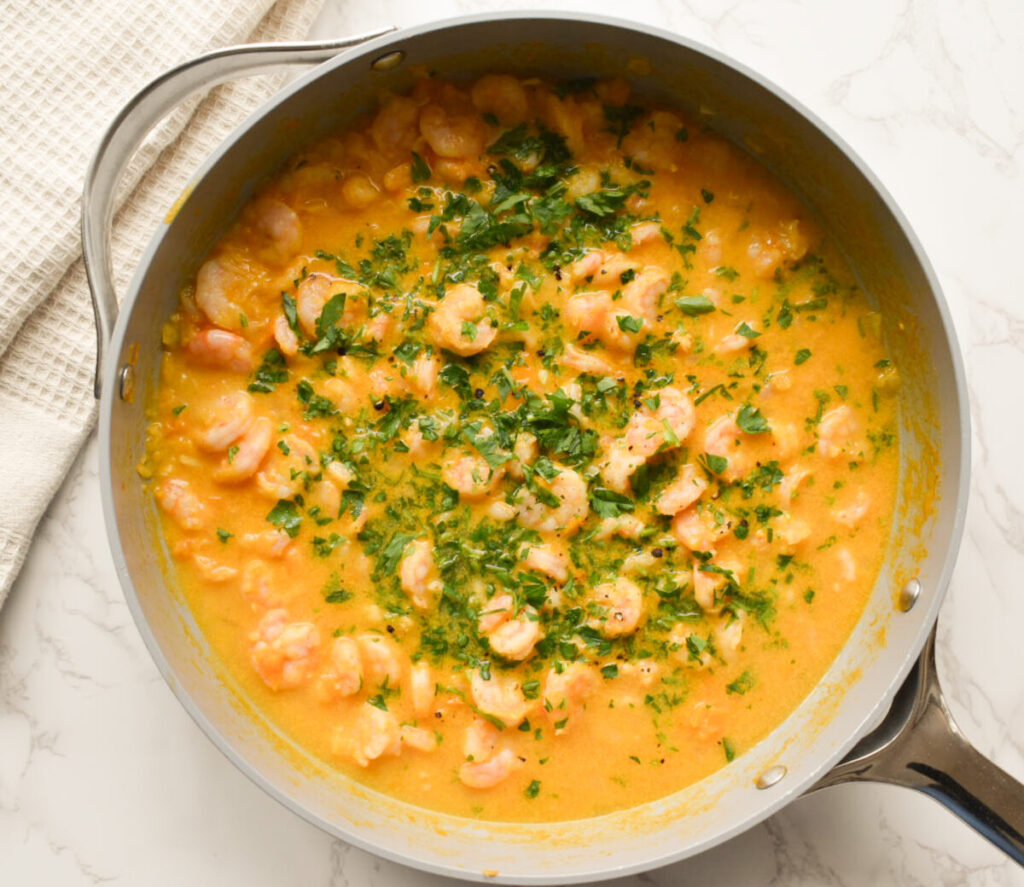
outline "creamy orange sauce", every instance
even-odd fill
[[[373,119],[303,151],[244,211],[211,253],[165,331],[166,347],[142,473],[152,487],[181,588],[213,648],[259,710],[303,746],[367,785],[425,807],[494,820],[558,820],[592,816],[668,794],[713,772],[760,740],[799,704],[836,656],[863,610],[885,552],[897,479],[896,370],[886,358],[877,314],[803,206],[751,159],[674,111],[637,105],[623,81],[557,86],[492,74],[466,87],[425,77],[409,96],[388,98]]]

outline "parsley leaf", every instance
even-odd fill
[[[676,299],[674,303],[684,315],[691,316],[695,316],[712,312],[715,310],[715,306],[708,297],[702,295],[700,296],[686,296]]]
[[[644,322],[643,318],[629,315],[618,315],[616,319],[619,329],[624,332],[633,333],[638,333],[642,329]]]
[[[429,166],[417,152],[412,151],[412,162],[411,169],[412,179],[414,183],[420,183],[429,180],[431,176],[431,170]]]
[[[603,487],[598,487],[593,490],[590,499],[591,509],[602,518],[616,517],[622,514],[632,512],[635,504],[628,497]]]
[[[755,682],[753,677],[750,672],[745,670],[740,676],[726,686],[727,694],[734,694],[743,695],[753,688]]]
[[[282,353],[275,348],[271,348],[264,355],[261,363],[254,374],[253,380],[248,386],[248,392],[268,393],[274,390],[277,384],[287,382],[289,377],[285,359]]]
[[[266,520],[286,532],[292,539],[298,535],[301,525],[301,517],[294,501],[281,499],[277,503],[266,516]]]
[[[753,407],[748,404],[744,404],[738,412],[736,421],[738,426],[745,432],[749,434],[758,434],[766,432],[770,430],[769,425],[767,421],[757,408]]]

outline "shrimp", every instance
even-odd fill
[[[184,348],[185,353],[200,365],[239,373],[248,374],[255,368],[255,362],[252,347],[248,341],[238,334],[223,329],[205,328],[194,335],[186,344]]]
[[[708,742],[721,739],[726,730],[727,715],[723,709],[705,701],[699,701],[694,705],[689,718],[690,723],[694,730],[697,738],[703,742]]]
[[[287,611],[279,608],[267,612],[260,621],[257,630],[249,636],[252,641],[251,658],[253,666],[265,684],[273,690],[295,688],[307,680],[315,666],[319,635],[315,625],[308,622],[289,622]]]
[[[843,508],[834,509],[832,515],[836,521],[851,528],[856,526],[864,517],[868,513],[871,502],[870,496],[861,488],[856,494],[852,502]]]
[[[609,294],[604,291],[594,293],[579,293],[572,296],[568,299],[563,310],[563,320],[568,327],[580,334],[586,332],[589,338],[593,338],[596,333],[604,328],[605,321],[612,304]]]
[[[539,446],[536,437],[529,432],[520,431],[516,438],[513,448],[514,459],[510,461],[507,467],[508,473],[517,480],[525,479],[524,465],[532,464],[537,458],[539,454]]]
[[[192,436],[199,448],[207,452],[216,453],[226,451],[230,445],[247,431],[254,421],[253,399],[246,391],[237,391],[223,395],[213,404],[199,411],[200,427],[194,431]]]
[[[656,240],[661,234],[662,226],[660,222],[654,221],[649,221],[636,224],[631,227],[629,232],[630,236],[631,248],[643,245],[649,242]]]
[[[423,661],[415,664],[410,668],[409,687],[414,713],[417,718],[425,718],[431,713],[436,691],[436,685],[429,665]]]
[[[617,376],[621,374],[618,367],[596,353],[584,350],[575,345],[570,344],[565,347],[560,362],[571,370],[596,376]]]
[[[235,568],[219,563],[214,559],[200,554],[193,555],[193,561],[202,578],[211,583],[223,583],[236,577],[239,573]]]
[[[586,147],[586,138],[584,133],[585,115],[585,104],[572,95],[561,99],[553,93],[541,93],[539,97],[542,102],[542,119],[547,126],[564,137],[571,154],[575,155],[583,152]]]
[[[526,91],[521,81],[511,75],[501,74],[486,74],[477,80],[473,85],[470,92],[472,103],[481,114],[494,114],[502,124],[514,125],[525,122],[531,114]]]
[[[400,433],[399,437],[402,442],[408,449],[408,453],[410,458],[418,461],[422,459],[429,448],[431,442],[427,441],[422,432],[418,424],[414,424]]]
[[[555,464],[558,473],[551,481],[535,476],[535,482],[558,500],[558,505],[551,506],[542,502],[528,489],[522,490],[518,496],[519,521],[524,527],[542,532],[570,532],[580,526],[586,518],[589,510],[587,484],[584,478],[575,470]]]
[[[810,526],[806,521],[792,517],[788,514],[784,513],[773,520],[770,537],[766,531],[762,530],[759,535],[776,543],[784,553],[792,553],[795,548],[809,537],[812,531]]]
[[[531,605],[524,606],[517,614],[514,609],[514,599],[508,593],[501,593],[487,602],[479,618],[479,631],[488,638],[490,648],[504,659],[512,661],[523,661],[533,653],[535,644],[540,640],[541,634],[538,613]]]
[[[597,528],[594,538],[598,541],[604,541],[614,536],[634,540],[638,540],[646,525],[642,519],[631,513],[602,519]]]
[[[592,602],[595,613],[594,625],[606,638],[616,638],[631,634],[637,630],[644,614],[643,590],[631,580],[620,576],[614,582],[600,584],[593,589]]]
[[[431,752],[437,749],[438,738],[432,731],[409,725],[401,725],[400,730],[400,739],[402,747],[406,747],[425,752]]]
[[[803,434],[797,426],[792,423],[773,420],[770,430],[770,434],[772,445],[775,449],[774,455],[778,461],[785,461],[796,455],[803,446]]]
[[[418,136],[418,128],[419,106],[414,99],[403,96],[397,96],[389,99],[374,118],[369,127],[370,136],[381,152],[396,154],[402,151],[406,151],[411,147]]]
[[[274,321],[273,328],[274,340],[280,352],[284,355],[290,357],[297,354],[299,346],[299,340],[297,335],[290,325],[285,315],[281,314],[276,317]]]
[[[747,249],[748,256],[752,259],[756,275],[763,278],[773,278],[777,268],[784,263],[795,263],[804,257],[809,247],[809,239],[800,229],[800,220],[794,219],[779,225],[772,231],[752,234]]]
[[[740,647],[743,633],[743,613],[741,610],[735,619],[720,621],[713,631],[715,650],[728,662],[734,658]]]
[[[857,575],[857,567],[855,558],[848,548],[843,547],[835,549],[835,557],[838,564],[840,577],[841,581],[850,582],[854,581]]]
[[[393,689],[399,687],[402,677],[402,663],[401,652],[396,643],[385,636],[373,634],[363,634],[356,638],[362,658],[363,674],[366,684],[372,687],[387,686]]]
[[[240,541],[247,549],[252,550],[263,556],[278,559],[283,558],[291,548],[293,539],[283,530],[275,529],[257,533],[245,534]]]
[[[647,321],[642,317],[636,317],[628,305],[608,311],[604,316],[599,331],[599,338],[607,347],[625,352],[632,352],[640,340],[648,331],[646,327]]]
[[[442,158],[476,157],[483,151],[485,136],[481,122],[475,114],[463,114],[451,113],[438,104],[428,104],[420,111],[419,120],[420,133],[434,152]]]
[[[697,248],[697,254],[702,257],[709,266],[714,267],[721,265],[723,254],[722,237],[720,229],[714,228],[705,232],[703,238]]]
[[[497,750],[500,734],[498,728],[488,721],[479,717],[475,717],[465,731],[463,749],[465,758],[470,761],[484,761],[493,756]]]
[[[280,593],[273,587],[271,571],[262,559],[254,559],[248,561],[243,569],[240,586],[241,594],[254,605],[270,609],[279,608],[283,602]]]
[[[630,133],[623,139],[622,147],[626,154],[638,161],[644,166],[650,167],[657,171],[677,171],[681,161],[680,152],[681,146],[675,135],[683,125],[679,117],[675,114],[665,111],[652,111],[635,124]]]
[[[753,346],[755,335],[744,335],[738,331],[740,327],[747,327],[755,333],[759,332],[754,327],[754,323],[742,323],[737,326],[737,331],[730,334],[724,337],[715,345],[714,350],[716,354],[733,354],[748,349]]]
[[[727,587],[728,583],[736,581],[736,576],[739,568],[735,563],[717,565],[699,563],[694,565],[692,576],[695,600],[704,611],[710,613],[719,613],[724,605],[719,592]]]
[[[523,562],[530,569],[546,575],[559,584],[563,584],[568,580],[569,560],[566,554],[547,545],[532,545],[528,551]]]
[[[699,667],[705,668],[712,664],[712,647],[705,643],[693,643],[689,642],[690,637],[700,637],[691,626],[680,623],[676,623],[672,628],[669,637],[670,648],[673,652],[675,657],[691,668]]]
[[[646,551],[630,553],[623,561],[620,573],[624,575],[631,575],[636,573],[645,574],[653,571],[655,567],[659,566],[659,558],[655,557],[652,552]]]
[[[783,478],[779,483],[777,489],[779,497],[784,503],[788,502],[797,496],[799,487],[805,479],[811,476],[811,471],[805,466],[800,464],[796,464],[786,472]]]
[[[256,477],[256,485],[262,493],[272,500],[287,499],[304,490],[311,473],[315,473],[319,468],[319,458],[316,450],[309,442],[296,434],[288,434],[279,440],[266,466]]]
[[[520,682],[510,677],[501,677],[493,673],[488,680],[484,678],[478,668],[470,673],[470,689],[473,702],[480,712],[498,719],[508,726],[516,726],[524,720],[534,705],[524,697]]]
[[[349,466],[342,462],[338,461],[331,461],[324,469],[324,477],[329,480],[342,492],[346,489],[356,480],[356,474]]]
[[[341,192],[344,202],[352,209],[361,210],[365,209],[374,203],[380,195],[380,190],[371,178],[366,173],[357,172],[346,176],[342,184]]]
[[[752,461],[748,452],[742,449],[742,440],[744,433],[737,424],[733,414],[724,414],[712,423],[704,434],[704,450],[707,454],[719,457],[726,460],[726,465],[718,474],[726,482],[736,481],[746,473]]]
[[[440,363],[436,357],[421,355],[414,360],[411,370],[411,378],[413,386],[424,398],[430,397],[434,394],[440,367]]]
[[[622,304],[630,313],[642,317],[649,323],[654,323],[658,319],[660,297],[669,286],[670,278],[663,269],[652,266],[644,269],[631,281],[624,286],[622,293]]]
[[[477,354],[487,349],[494,341],[497,335],[497,328],[485,315],[485,303],[478,289],[470,284],[459,284],[448,291],[427,320],[427,329],[435,345],[453,352],[463,357]]]
[[[396,194],[413,185],[411,163],[405,162],[397,165],[388,170],[383,177],[383,185],[385,190],[391,194]]]
[[[489,503],[486,510],[487,515],[494,520],[501,522],[506,522],[515,519],[518,513],[516,507],[501,499],[496,499]]]
[[[441,476],[444,483],[459,493],[461,500],[476,501],[484,498],[491,493],[504,476],[505,470],[502,466],[493,467],[483,458],[467,453],[460,456],[446,460],[442,466]]]
[[[659,513],[669,516],[673,516],[684,510],[697,501],[707,488],[708,484],[706,479],[698,466],[692,463],[683,465],[674,481],[661,491],[656,502],[656,507]]]
[[[601,250],[594,249],[588,251],[580,258],[565,267],[562,273],[564,278],[571,284],[576,284],[597,274],[607,259],[608,254]],[[589,185],[581,194],[590,189]]]
[[[713,552],[716,540],[731,529],[731,522],[724,523],[720,526],[715,526],[709,512],[702,509],[698,505],[694,505],[676,515],[672,523],[672,533],[679,542],[691,551],[708,551]]]
[[[595,249],[587,252],[579,259],[570,264],[565,270],[565,275],[570,282],[577,284],[587,281],[598,288],[616,290],[623,286],[622,275],[637,266],[636,261],[621,253],[612,253]]]
[[[400,584],[402,589],[416,608],[422,611],[428,610],[435,595],[440,591],[441,582],[433,557],[433,546],[427,539],[417,539],[407,548],[400,562],[399,571]]]
[[[257,257],[266,264],[273,266],[282,266],[295,257],[301,247],[302,227],[297,215],[286,203],[271,197],[263,197],[248,207],[244,214],[245,218],[252,226],[258,238]]]
[[[318,521],[338,519],[341,508],[341,494],[337,486],[329,480],[325,479],[313,483],[310,488],[307,503],[311,513],[316,515]]]
[[[859,423],[851,408],[845,403],[823,414],[818,429],[818,452],[827,459],[835,459],[859,449],[859,445],[854,440],[859,431]]]
[[[328,699],[351,696],[361,691],[363,684],[363,667],[359,643],[351,637],[342,636],[334,639],[331,646],[329,656],[329,669],[321,676],[321,694]]]
[[[502,750],[493,757],[485,761],[464,762],[459,769],[459,780],[468,787],[476,789],[490,788],[504,781],[512,772],[520,767],[523,762],[508,748]]]
[[[255,474],[270,448],[273,434],[273,424],[268,417],[260,417],[255,421],[236,443],[229,448],[225,457],[213,472],[214,479],[222,483],[239,483],[247,480]]]
[[[644,658],[635,663],[628,662],[621,665],[619,672],[621,676],[630,678],[635,677],[639,684],[643,687],[651,687],[657,679],[660,673],[660,666],[650,658]]]
[[[318,335],[317,324],[327,303],[335,296],[343,292],[350,287],[358,289],[358,285],[343,279],[334,278],[322,273],[311,273],[298,286],[296,292],[296,315],[301,329],[310,337],[315,339]]]
[[[653,393],[657,405],[653,408],[645,404],[631,417],[622,436],[611,443],[608,454],[600,470],[609,487],[620,494],[629,491],[629,477],[652,456],[661,451],[678,447],[690,434],[693,429],[696,414],[693,402],[686,395],[675,388],[665,387]]]
[[[336,728],[332,741],[332,752],[336,754],[347,754],[360,766],[365,768],[373,761],[386,755],[393,756],[400,754],[402,747],[400,725],[394,714],[366,703],[360,707],[358,716],[351,727],[343,726]]]
[[[238,329],[241,324],[242,310],[239,303],[247,294],[248,285],[245,277],[239,273],[225,261],[219,258],[211,258],[202,265],[197,273],[195,289],[195,303],[209,321],[219,327],[230,329]]]
[[[563,733],[571,722],[585,707],[586,700],[596,687],[598,683],[594,667],[583,663],[576,662],[563,667],[561,671],[551,667],[547,673],[542,694],[544,710],[553,722],[556,735]]]
[[[179,478],[169,478],[160,482],[155,491],[155,497],[161,509],[183,530],[190,531],[201,529],[204,524],[205,506],[199,498],[191,489],[187,481]]]
[[[472,788],[490,788],[504,780],[515,769],[523,763],[507,748],[498,749],[499,733],[496,727],[481,718],[476,718],[466,729],[464,743],[464,753],[466,760],[461,766],[459,772],[460,781]]]

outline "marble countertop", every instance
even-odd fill
[[[863,0],[859,3],[782,0],[635,0],[627,6],[603,0],[533,5],[592,10],[658,24],[714,46],[769,76],[829,122],[880,175],[920,236],[944,287],[964,351],[971,395],[974,442],[971,493],[964,544],[939,624],[939,670],[954,714],[969,739],[1007,771],[1024,780],[1024,591],[1024,474],[1019,453],[1024,433],[1024,261],[1024,19],[1017,0]],[[5,884],[244,885],[359,885],[437,887],[457,882],[416,873],[349,847],[304,822],[249,783],[201,734],[161,680],[130,617],[115,575],[102,526],[96,444],[90,441],[39,528],[29,559],[0,616],[0,882]],[[932,801],[903,789],[861,785],[835,788],[797,801],[761,825],[696,859],[612,884],[807,885],[912,884],[1024,885],[1024,871]],[[524,4],[475,0],[328,1],[313,35],[339,35],[485,9],[516,8]]]

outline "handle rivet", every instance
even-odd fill
[[[782,765],[775,765],[761,772],[755,780],[755,785],[757,789],[762,790],[767,789],[775,785],[783,779],[787,772],[787,768]]]
[[[380,56],[371,63],[371,67],[374,71],[383,72],[392,70],[398,67],[405,59],[405,52],[400,50],[396,50]]]
[[[921,591],[921,584],[917,578],[913,578],[906,583],[900,590],[896,604],[898,609],[903,612],[907,612],[911,610],[917,601]]]
[[[131,402],[135,389],[135,373],[132,364],[125,364],[120,369],[118,378],[119,380],[119,393],[120,399],[127,402]]]

